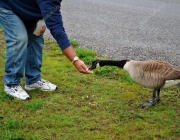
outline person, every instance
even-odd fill
[[[51,91],[56,90],[57,86],[45,80],[41,77],[42,55],[42,50],[44,46],[44,41],[43,34],[46,28],[47,27],[54,38],[57,42],[63,52],[66,56],[73,64],[79,72],[86,74],[91,74],[92,72],[88,70],[84,62],[77,57],[76,53],[71,45],[67,35],[64,28],[63,23],[62,17],[60,9],[62,0],[4,0],[0,0],[0,25],[4,31],[6,42],[6,61],[5,66],[4,85],[4,89],[6,93],[14,97],[22,100],[26,100],[30,98],[26,91],[21,87],[20,82],[21,78],[25,77],[25,89],[28,90],[38,89],[44,91]],[[38,35],[33,34],[37,23],[40,19],[44,19],[46,26],[43,26]]]

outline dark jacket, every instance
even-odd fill
[[[63,23],[61,14],[60,10],[61,2],[63,0],[0,0],[0,5],[5,8],[8,9],[12,10],[14,13],[20,17],[26,26],[30,25],[34,26],[38,20],[42,19],[42,17],[45,21],[47,27],[50,31],[52,35],[56,40],[61,48],[63,50],[70,46],[71,45],[63,26]]]

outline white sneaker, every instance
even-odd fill
[[[24,100],[30,99],[29,95],[25,92],[21,86],[9,87],[5,85],[4,87],[4,91],[8,94],[14,97],[19,99]]]
[[[37,82],[30,85],[25,85],[25,89],[27,90],[31,90],[38,89],[44,91],[53,91],[57,89],[57,86],[51,83],[50,82],[43,79],[42,79],[38,81]]]

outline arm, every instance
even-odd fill
[[[71,45],[67,35],[64,28],[61,14],[60,9],[60,4],[61,0],[39,0],[38,3],[41,10],[41,12],[45,21],[47,28],[48,28],[55,39],[66,56],[71,62],[76,55],[76,54],[72,46]],[[85,65],[83,61],[79,60],[73,63],[76,68],[79,72],[88,74],[92,73],[92,72],[88,70],[88,69]]]

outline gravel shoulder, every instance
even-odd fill
[[[128,1],[120,0],[74,0],[67,0],[62,2],[62,12],[64,24],[66,31],[70,39],[74,39],[78,41],[81,47],[93,50],[94,51],[103,56],[109,57],[113,59],[125,59],[144,60],[153,59],[164,60],[169,62],[175,65],[180,66],[179,57],[180,59],[180,0],[174,0],[171,1],[167,0],[126,0]],[[47,29],[45,36],[47,38],[52,39],[52,37]]]

